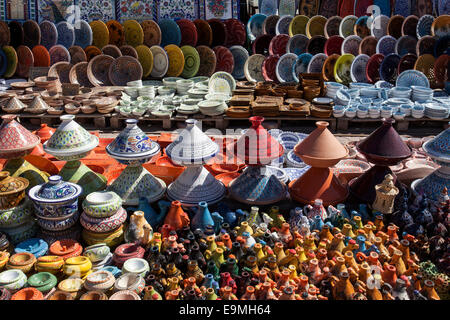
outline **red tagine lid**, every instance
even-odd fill
[[[269,164],[271,160],[276,159],[282,156],[284,152],[284,149],[276,139],[272,137],[262,125],[264,118],[259,116],[254,116],[248,119],[252,122],[252,126],[238,140],[233,146],[233,151],[235,156],[243,160],[246,164],[253,165],[264,165]]]
[[[40,137],[42,142],[44,142],[48,140],[53,134],[56,130],[56,129],[50,127],[46,124],[41,124],[41,128],[39,130],[35,131],[35,134]]]
[[[18,151],[23,151],[28,150],[31,152],[34,147],[40,142],[40,138],[29,131],[21,125],[16,121],[14,120],[16,116],[14,115],[4,115],[2,117],[3,121],[0,127],[0,154],[2,154],[2,158],[6,158],[8,153],[14,153]]]

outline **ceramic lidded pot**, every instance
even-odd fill
[[[3,210],[12,208],[18,206],[19,204],[25,196],[25,190],[28,186],[30,182],[26,179],[21,177],[11,177],[9,171],[0,171],[0,209]]]
[[[41,124],[41,125],[40,129],[35,132],[34,133],[39,137],[40,137],[42,143],[46,142],[52,136],[56,130],[50,127],[46,124]]]
[[[40,138],[30,132],[21,125],[16,121],[14,120],[16,116],[14,115],[4,115],[2,117],[3,121],[0,127],[0,153],[2,158],[7,159],[11,159],[20,158],[29,154],[40,142]]]
[[[83,209],[86,214],[95,218],[103,218],[111,216],[117,212],[122,205],[122,200],[115,192],[109,191],[92,192],[85,198],[82,204]]]
[[[74,121],[75,115],[64,115],[60,117],[62,122],[61,124],[54,133],[49,140],[45,142],[43,146],[46,153],[50,154],[56,157],[57,159],[67,161],[83,159],[92,150],[99,144],[99,138],[96,136],[91,134],[77,123]]]
[[[36,209],[40,218],[59,218],[63,219],[78,213],[78,198],[82,192],[82,187],[73,183],[62,181],[61,176],[50,176],[48,182],[44,184],[36,186],[30,189],[29,196],[33,201]]]

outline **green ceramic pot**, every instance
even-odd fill
[[[97,218],[102,218],[109,217],[115,214],[119,209],[122,205],[122,200],[115,192],[109,191],[104,191],[100,192],[94,192],[89,194],[83,202],[82,206],[85,213],[90,216]]]
[[[52,274],[48,272],[39,272],[29,277],[27,282],[30,287],[33,287],[42,292],[48,292],[56,286],[57,282],[57,277]]]

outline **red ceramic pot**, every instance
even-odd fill
[[[129,259],[132,258],[143,258],[145,252],[144,248],[136,244],[132,243],[127,243],[119,246],[115,249],[113,257],[113,260],[117,267],[121,268],[122,267],[124,262]]]
[[[28,287],[20,290],[13,295],[12,294],[11,300],[43,300],[43,296],[42,292],[41,292],[35,288],[32,287]]]
[[[63,257],[64,259],[65,260],[69,258],[74,257],[81,255],[83,248],[79,243],[74,240],[70,239],[64,239],[56,241],[49,247],[49,251],[51,255],[55,255]]]

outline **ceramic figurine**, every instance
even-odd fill
[[[215,223],[209,211],[208,206],[206,202],[199,202],[197,207],[196,212],[192,220],[191,221],[191,225],[193,229],[201,229],[203,230],[209,225],[215,226]]]
[[[124,235],[125,241],[130,242],[135,242],[143,246],[147,246],[151,239],[153,235],[153,230],[151,226],[145,218],[143,211],[135,211],[130,218],[130,222],[126,231]]]
[[[399,192],[399,190],[394,184],[392,175],[386,175],[382,183],[375,186],[376,194],[376,198],[372,206],[373,209],[378,211],[384,214],[390,214],[393,212],[393,208],[395,199]]]
[[[168,213],[165,218],[164,223],[165,224],[169,225],[172,230],[179,230],[183,228],[184,226],[188,226],[190,224],[190,220],[188,216],[184,211],[181,206],[181,203],[178,201],[173,201],[170,208]]]

